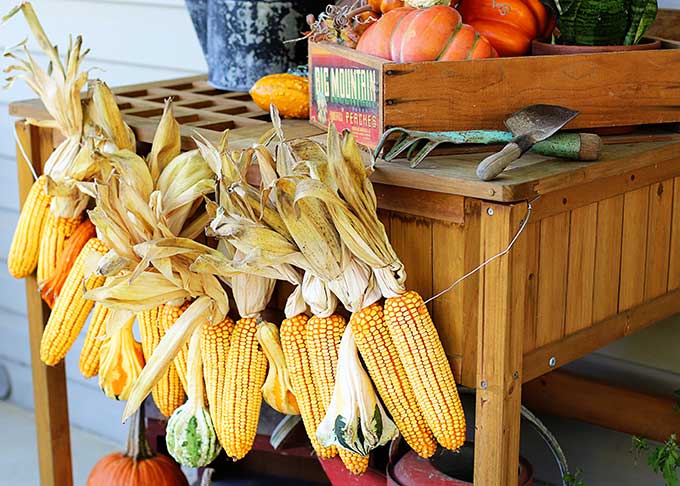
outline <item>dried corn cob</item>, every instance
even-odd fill
[[[224,410],[227,431],[223,446],[227,455],[235,460],[242,459],[251,449],[255,438],[262,400],[262,393],[261,389],[264,382],[267,369],[267,360],[256,339],[257,321],[252,318],[242,318],[236,324],[232,333],[230,343],[225,372],[226,379],[225,394],[228,398],[226,410]]]
[[[67,240],[81,222],[82,217],[68,218],[55,216],[51,211],[47,217],[40,241],[39,255],[37,269],[37,278],[38,282],[42,282],[49,278],[55,271],[64,249]]]
[[[377,302],[351,315],[350,324],[357,346],[381,398],[403,437],[413,450],[421,456],[427,458],[435,452],[437,444],[432,433],[416,400],[415,395],[386,324],[382,306]]]
[[[324,408],[323,403],[314,383],[307,346],[307,328],[308,318],[304,313],[282,321],[280,331],[281,343],[285,358],[289,369],[291,382],[298,404],[304,425],[312,445],[318,456],[322,458],[331,458],[337,454],[337,449],[333,447],[325,448],[320,445],[316,437],[316,431],[324,416]]]
[[[173,362],[166,371],[154,386],[152,392],[153,400],[162,414],[168,417],[181,405],[185,402],[186,396]],[[150,357],[158,345],[165,332],[161,328],[159,322],[159,318],[164,306],[159,307],[138,313],[137,318],[139,325],[143,353],[145,361],[148,361]]]
[[[164,305],[159,316],[159,328],[163,334],[168,331],[171,327],[188,307],[192,303],[186,302],[180,306]],[[180,348],[173,361],[174,366],[183,388],[185,394],[187,390],[187,356],[189,343],[185,342]]]
[[[80,355],[79,366],[82,375],[86,378],[90,378],[98,374],[100,358],[100,352],[104,337],[106,333],[106,323],[110,312],[108,308],[99,303],[95,303],[92,316]]]
[[[397,297],[386,299],[384,312],[386,323],[415,394],[416,399],[424,415],[426,421],[438,442],[447,449],[456,450],[464,444],[466,431],[465,418],[451,369],[435,327],[421,296],[416,291],[408,291]]]
[[[231,335],[235,325],[232,319],[228,317],[219,323],[214,325],[207,322],[203,325],[201,344],[201,353],[203,357],[203,368],[205,385],[209,410],[220,444],[226,443],[228,428],[224,413],[231,398],[227,395],[225,390],[226,380],[225,372],[226,368]]]
[[[51,309],[52,308],[76,259],[87,242],[92,238],[96,237],[96,229],[89,219],[84,219],[78,226],[66,242],[62,255],[54,272],[48,279],[41,283],[40,290],[41,296]]]
[[[36,268],[38,261],[40,243],[45,223],[48,218],[51,198],[46,192],[47,177],[43,174],[33,184],[23,205],[8,254],[8,271],[14,278],[24,278],[31,274]]]
[[[85,273],[85,263],[91,252],[96,252],[103,256],[108,250],[100,240],[92,238],[85,246],[76,260],[67,278],[61,293],[45,327],[42,337],[40,355],[43,362],[48,365],[56,365],[63,359],[75,341],[95,302],[85,299],[83,295],[85,289],[89,290],[100,286],[104,284],[106,278],[93,275],[86,278]]]
[[[341,339],[346,327],[346,321],[342,316],[334,314],[326,318],[314,316],[307,322],[306,342],[314,383],[323,408],[321,417],[325,416],[327,408],[331,401],[335,382],[338,360],[338,351]],[[346,468],[354,474],[363,474],[368,467],[369,455],[364,456],[339,448],[338,453]]]

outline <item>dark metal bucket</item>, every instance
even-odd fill
[[[186,6],[191,18],[195,31],[200,43],[204,55],[207,61],[207,34],[208,0],[185,0]]]
[[[307,42],[285,42],[301,37],[305,27],[305,16],[316,9],[313,0],[290,0],[286,1],[266,0],[207,0],[206,57],[209,68],[209,83],[220,89],[241,91],[249,89],[257,79],[265,75],[285,71],[294,66],[306,63]],[[200,39],[201,19],[193,21]],[[194,7],[190,12],[200,13],[200,7]]]

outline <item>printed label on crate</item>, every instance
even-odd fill
[[[376,146],[380,136],[380,117],[379,71],[341,56],[316,50],[312,56],[310,78],[311,76],[311,95],[310,120],[325,126],[334,121],[337,130],[350,129],[358,142],[371,147]]]

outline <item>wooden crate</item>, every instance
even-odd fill
[[[680,42],[665,40],[661,50],[555,56],[536,56],[443,62],[395,63],[332,44],[309,43],[310,69],[311,121],[324,128],[333,120],[339,129],[350,127],[361,143],[374,147],[383,131],[396,126],[427,131],[436,130],[504,129],[503,122],[510,114],[530,104],[541,103],[563,105],[580,111],[581,115],[569,124],[568,128],[581,129],[680,122]],[[662,11],[660,22],[667,16]]]

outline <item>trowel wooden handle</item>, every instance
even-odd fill
[[[522,155],[522,151],[520,147],[517,143],[511,142],[504,147],[500,152],[491,155],[485,158],[479,165],[476,171],[478,177],[484,181],[488,181],[495,178],[498,175],[511,163],[517,159]]]

